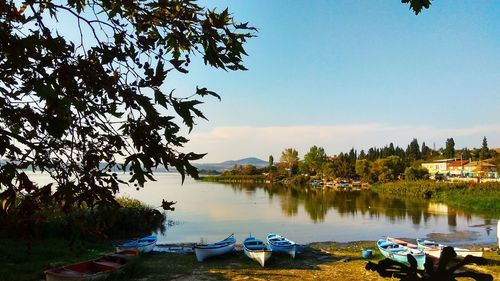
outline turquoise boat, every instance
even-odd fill
[[[125,243],[116,246],[116,251],[131,250],[136,250],[142,253],[148,253],[152,251],[156,245],[157,239],[156,235],[152,235],[144,237],[143,237],[139,239]]]
[[[297,251],[297,244],[293,241],[274,233],[271,233],[267,235],[267,241],[273,251],[278,252],[282,252],[290,254],[294,259]]]
[[[382,255],[394,261],[409,265],[408,259],[407,255],[410,254],[416,259],[417,263],[417,269],[423,270],[426,259],[426,255],[423,251],[416,249],[412,249],[389,241],[384,239],[377,240],[377,245]]]

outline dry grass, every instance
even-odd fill
[[[198,263],[194,255],[170,254],[153,255],[145,256],[141,259],[141,264],[125,279],[123,275],[119,280],[140,281],[161,281],[166,280],[187,281],[246,280],[250,281],[265,280],[303,281],[312,280],[354,280],[358,281],[365,280],[373,281],[378,280],[398,280],[394,278],[384,279],[375,272],[365,270],[366,260],[361,258],[361,249],[368,248],[376,249],[374,242],[361,242],[341,243],[330,242],[326,243],[313,243],[294,259],[286,255],[274,253],[264,268],[247,258],[241,250],[228,255],[209,259],[202,263]],[[500,256],[494,252],[488,252],[484,254],[488,260],[488,264],[483,266],[472,266],[468,268],[485,273],[492,274],[495,280],[500,280]],[[370,260],[374,262],[383,259],[378,250],[374,250],[374,255]]]

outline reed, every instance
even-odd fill
[[[456,183],[425,181],[401,181],[377,184],[372,187],[373,190],[381,194],[400,197],[427,199],[437,202],[444,203],[452,207],[473,212],[494,216],[500,215],[500,183],[496,182],[489,182],[473,184],[464,182]]]

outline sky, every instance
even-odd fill
[[[213,163],[255,156],[266,161],[271,154],[277,160],[285,148],[297,149],[301,158],[314,145],[323,147],[329,156],[354,148],[359,151],[374,146],[381,147],[390,143],[406,148],[413,138],[431,147],[442,148],[447,138],[453,137],[457,148],[480,147],[484,136],[488,139],[489,148],[500,147],[500,16],[500,2],[494,0],[474,1],[441,0],[432,2],[432,6],[417,16],[398,0],[362,1],[336,1],[256,0],[210,1],[201,1],[202,6],[221,10],[227,7],[237,21],[248,22],[259,30],[256,37],[247,41],[244,63],[249,71],[229,72],[205,66],[200,56],[193,58],[187,75],[177,74],[168,78],[167,87],[175,88],[176,96],[187,96],[193,93],[196,86],[205,87],[221,95],[222,101],[208,97],[200,108],[209,120],[197,119],[197,125],[187,137],[191,141],[181,150],[208,154],[198,162]]]

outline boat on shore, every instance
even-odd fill
[[[392,242],[387,239],[380,239],[377,241],[377,245],[382,255],[394,261],[409,265],[408,259],[408,255],[412,256],[416,259],[417,263],[417,269],[423,270],[426,259],[426,254],[421,250],[411,248]]]
[[[267,241],[272,250],[272,251],[279,252],[283,252],[289,254],[293,257],[294,259],[296,254],[297,248],[297,244],[293,241],[274,233],[271,233],[267,235]]]
[[[243,241],[243,248],[246,255],[250,258],[256,261],[263,267],[265,266],[265,262],[270,258],[272,254],[272,250],[270,246],[264,243],[263,241],[256,238],[250,236]]]
[[[426,253],[435,258],[439,259],[443,248],[447,246],[446,245],[440,244],[433,241],[422,239],[417,239],[417,243],[419,248],[423,250]],[[483,251],[475,251],[467,249],[453,247],[456,253],[458,258],[463,258],[468,255],[479,257],[483,257]]]
[[[234,250],[236,241],[233,233],[226,238],[218,242],[209,244],[197,244],[193,247],[198,261],[200,262],[207,258],[224,254],[228,253]]]
[[[143,237],[139,239],[132,241],[120,244],[116,247],[116,251],[119,252],[125,250],[136,250],[142,253],[147,253],[152,251],[156,245],[157,239],[156,235],[152,235],[144,237]]]
[[[418,249],[418,245],[416,244],[411,243],[403,240],[391,237],[386,237],[386,240],[408,248],[414,249]]]
[[[94,260],[90,260],[72,264],[49,269],[44,272],[46,281],[74,281],[101,280],[105,279],[113,272],[119,271],[126,265],[130,258],[137,255],[139,251],[129,250],[124,252],[109,254]]]

